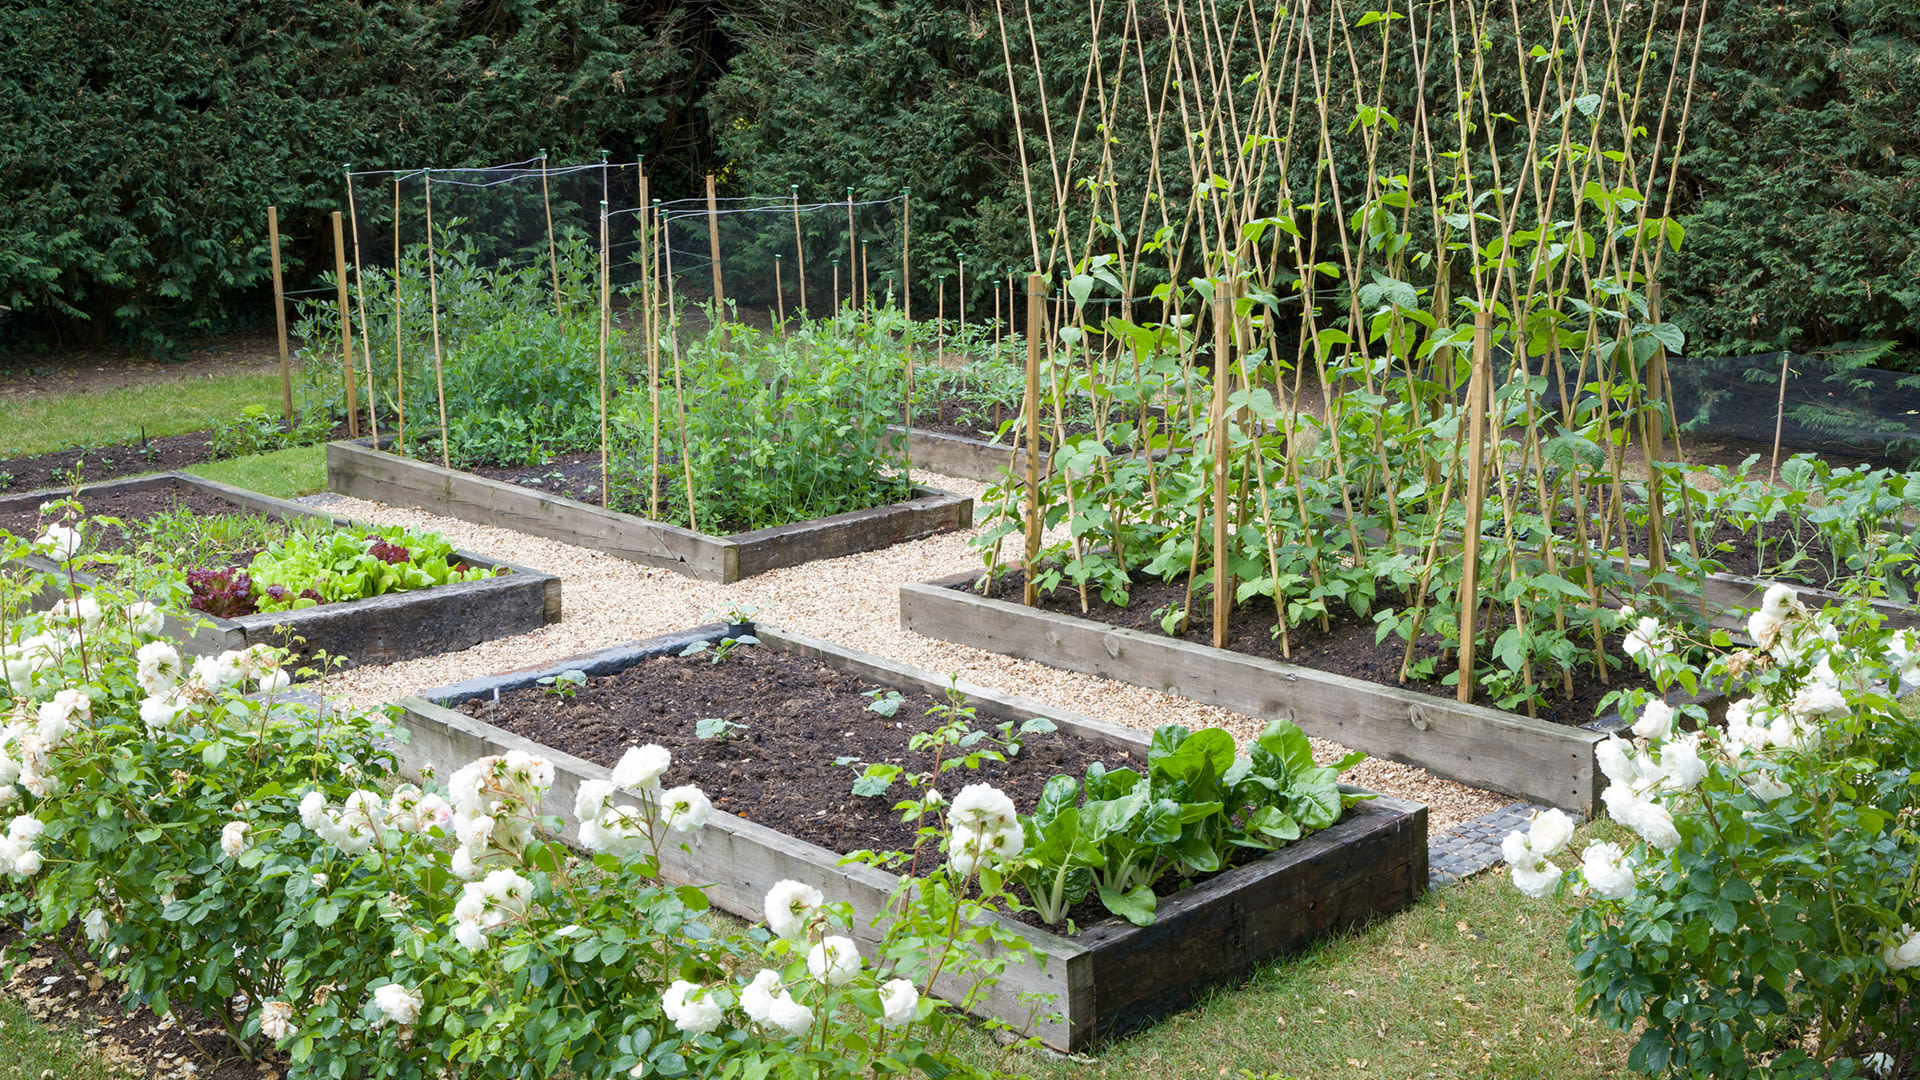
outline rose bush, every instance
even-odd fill
[[[1747,624],[1751,648],[1736,648],[1724,633],[1702,643],[1627,611],[1632,653],[1663,693],[1673,687],[1723,689],[1729,702],[1723,725],[1712,723],[1699,703],[1672,708],[1642,691],[1623,697],[1623,715],[1637,717],[1631,741],[1614,735],[1597,747],[1608,814],[1632,834],[1631,842],[1588,841],[1576,868],[1555,864],[1572,837],[1571,821],[1551,810],[1504,841],[1514,885],[1533,897],[1556,895],[1575,904],[1568,940],[1585,1003],[1622,1031],[1642,1026],[1629,1063],[1645,1073],[1717,1077],[1881,1074],[1910,1066],[1920,1048],[1920,933],[1920,725],[1906,696],[1920,686],[1920,642],[1911,630],[1891,630],[1862,599],[1815,614],[1784,586],[1773,586]],[[1705,665],[1689,661],[1710,648]]]
[[[581,785],[574,808],[585,853],[559,842],[560,820],[540,813],[554,769],[529,753],[480,758],[449,777],[444,792],[399,782],[388,746],[406,734],[375,713],[288,700],[282,653],[261,647],[185,662],[174,644],[158,639],[154,605],[127,593],[80,590],[69,573],[0,583],[0,803],[6,806],[0,856],[0,911],[31,941],[63,945],[65,929],[76,924],[107,975],[124,981],[127,1006],[192,1007],[223,1024],[234,1045],[250,1055],[275,1042],[290,1054],[292,1076],[475,1077],[751,1075],[821,1077],[905,1073],[980,1075],[949,1050],[958,1014],[928,992],[936,978],[976,994],[1017,951],[1017,940],[973,918],[1000,884],[991,859],[899,891],[880,948],[864,959],[846,934],[852,910],[801,883],[781,883],[769,897],[767,928],[719,936],[704,922],[705,894],[660,881],[660,849],[704,825],[711,806],[697,787],[662,787],[672,759],[661,747],[635,747],[608,780]],[[36,547],[0,532],[0,562],[30,549],[71,560],[84,538],[50,534]],[[57,586],[68,594],[46,612],[30,612],[27,600]],[[977,960],[974,945],[1006,937],[995,961]],[[951,839],[931,828],[922,837],[945,847]]]

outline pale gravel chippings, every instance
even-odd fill
[[[1265,725],[1241,714],[1142,688],[938,641],[905,631],[899,621],[898,585],[980,569],[980,559],[967,542],[976,532],[949,533],[869,553],[803,564],[727,585],[693,579],[561,542],[358,499],[335,497],[325,507],[338,516],[441,532],[457,546],[563,577],[563,621],[528,634],[484,643],[460,652],[337,673],[326,680],[326,691],[367,707],[461,680],[546,663],[595,648],[672,632],[717,619],[722,609],[742,603],[758,606],[757,619],[778,627],[1141,730],[1176,721],[1191,727],[1224,726],[1244,741]],[[1430,806],[1430,830],[1435,834],[1513,802],[1511,797],[1474,789],[1390,761],[1368,760],[1347,774],[1352,783]],[[986,486],[974,481],[915,472],[916,482],[979,499]],[[1346,753],[1339,745],[1316,739],[1313,745],[1322,762]]]

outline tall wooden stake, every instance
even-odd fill
[[[1491,312],[1476,311],[1473,362],[1465,406],[1469,415],[1468,488],[1466,494],[1466,526],[1464,563],[1460,587],[1459,673],[1457,700],[1470,704],[1474,696],[1475,628],[1478,600],[1478,584],[1483,506],[1486,492],[1485,447],[1491,372]]]
[[[1776,411],[1776,424],[1769,470],[1769,483],[1773,482],[1777,474],[1778,459],[1781,445],[1784,419],[1784,401],[1790,370],[1791,352],[1783,351]],[[284,333],[282,351],[284,357]]]
[[[718,324],[725,322],[724,298],[715,178],[711,173],[706,175],[706,186],[709,226],[710,253],[712,264],[712,274],[714,321]]]
[[[993,284],[995,303],[993,356],[998,359],[1002,337],[1001,332],[1003,321],[1001,306],[1000,281],[996,278]]]
[[[557,264],[557,246],[554,234],[548,176],[548,158],[547,149],[543,147],[540,152],[541,177],[543,200],[548,237],[551,273],[556,316],[563,316],[560,283]]]
[[[856,308],[859,304],[859,297],[856,290],[856,277],[859,266],[859,261],[854,211],[853,187],[847,187],[847,208],[849,224],[848,274],[847,285],[849,300]]]
[[[964,356],[966,317],[966,298],[964,270],[964,256],[956,256],[958,269],[957,290],[958,319],[957,323],[956,338],[960,345]]]
[[[776,300],[780,334],[784,336],[786,332],[784,306],[784,291],[781,267],[782,257],[776,253],[775,258]]]
[[[910,188],[903,191],[902,214],[902,271],[901,300],[903,317],[910,324],[911,320],[910,287]]]
[[[357,389],[354,368],[351,329],[345,266],[345,253],[342,216],[337,210],[331,214],[336,267],[337,299],[340,321],[343,374],[346,390],[349,437],[358,438]]]
[[[1228,542],[1227,499],[1229,457],[1227,403],[1231,370],[1229,353],[1233,304],[1229,281],[1217,281],[1213,306],[1215,367],[1211,419],[1213,490],[1213,609],[1212,644],[1217,648],[1225,648],[1228,642],[1234,585],[1229,571],[1227,555]]]
[[[394,321],[396,389],[395,403],[397,416],[396,449],[400,454],[405,454],[405,412],[404,375],[402,365],[402,313],[400,289],[402,265],[402,253],[400,223],[401,201],[401,181],[397,176],[394,181],[394,269],[392,286],[394,295]]]
[[[353,236],[353,264],[355,284],[355,301],[361,329],[362,359],[366,377],[370,433],[377,448],[379,440],[377,420],[377,398],[366,313],[356,205],[351,178],[351,167],[349,163],[344,169],[349,209],[349,223]]]
[[[861,248],[861,261],[860,265],[861,281],[862,306],[871,314],[871,292],[869,270],[869,245],[863,241]]]
[[[610,507],[608,452],[607,387],[607,361],[610,332],[610,261],[608,204],[604,199],[601,203],[600,238],[600,279],[599,360],[599,388],[601,480],[602,507]]]
[[[1645,421],[1643,426],[1647,469],[1648,547],[1649,574],[1659,576],[1666,566],[1667,533],[1664,518],[1665,510],[1659,463],[1664,458],[1666,355],[1664,346],[1658,346],[1649,358],[1644,377],[1648,408],[1643,410]],[[1655,323],[1661,322],[1661,290],[1657,280],[1647,283],[1647,299],[1650,319]]]
[[[796,242],[796,270],[798,286],[799,311],[804,318],[807,311],[804,253],[797,189],[797,185],[791,185],[793,214]]]
[[[443,467],[450,468],[449,434],[444,389],[443,358],[437,308],[437,277],[431,209],[431,181],[430,170],[422,170],[425,195],[425,214],[430,293],[430,312]]]
[[[646,316],[648,320],[647,345],[651,422],[651,451],[649,479],[649,519],[659,520],[660,468],[659,339],[661,328],[656,306],[660,300],[661,251],[664,235],[657,202],[652,203],[650,213],[651,217],[646,245],[652,262],[646,272],[651,292],[646,297]]]
[[[944,366],[944,276],[938,281],[938,294],[936,328],[936,362]]]
[[[1025,580],[1023,603],[1032,607],[1037,601],[1036,573],[1041,541],[1041,529],[1038,483],[1040,399],[1039,386],[1041,343],[1045,318],[1046,279],[1038,272],[1027,276],[1027,317],[1028,321],[1025,398],[1024,402],[1027,451],[1025,474],[1026,491]]]
[[[277,206],[269,206],[268,211],[270,249],[275,301],[275,308],[283,398],[283,412],[286,423],[291,427],[293,423],[293,409],[290,368],[290,358],[287,336],[284,294],[277,215]]]

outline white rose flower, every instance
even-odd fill
[[[194,662],[190,675],[202,693],[211,696],[217,695],[241,682],[242,673],[238,664],[238,653],[231,649],[214,657],[201,657]]]
[[[1709,767],[1699,754],[1699,735],[1694,735],[1683,739],[1673,740],[1661,746],[1659,753],[1659,764],[1665,775],[1661,785],[1665,790],[1676,791],[1691,790],[1703,780],[1709,771]]]
[[[168,642],[156,641],[142,646],[135,652],[138,665],[136,682],[144,692],[150,695],[156,695],[172,689],[177,683],[182,671],[182,660],[176,648]]]
[[[260,1027],[261,1034],[271,1039],[278,1041],[297,1033],[297,1028],[291,1021],[293,1010],[291,1004],[283,1001],[270,1001],[263,1006]]]
[[[1769,738],[1773,746],[1795,752],[1808,753],[1818,748],[1822,740],[1822,731],[1818,724],[1787,712],[1774,718],[1768,729]]]
[[[1771,741],[1764,705],[1751,697],[1733,702],[1727,710],[1725,737],[1734,754],[1738,754],[1765,749]]]
[[[790,995],[783,993],[774,1000],[770,1017],[772,1024],[793,1036],[804,1036],[812,1026],[814,1018],[811,1009],[794,1001]]]
[[[1771,802],[1792,793],[1792,787],[1782,782],[1770,772],[1763,770],[1756,770],[1740,777],[1748,791],[1761,800]]]
[[[810,950],[807,959],[808,970],[814,978],[830,986],[842,986],[856,978],[862,968],[862,961],[853,942],[844,936],[832,935],[825,938]]]
[[[1505,860],[1509,865],[1517,869],[1537,869],[1543,859],[1543,855],[1533,849],[1529,836],[1526,832],[1515,830],[1507,834],[1502,840],[1502,853]]]
[[[1639,619],[1634,628],[1624,638],[1622,648],[1629,655],[1637,658],[1657,649],[1661,631],[1660,625],[1657,619],[1651,616],[1644,616]]]
[[[1570,840],[1574,831],[1574,821],[1564,812],[1556,808],[1536,814],[1530,825],[1528,846],[1543,857],[1558,853]]]
[[[473,953],[483,951],[489,946],[485,930],[477,922],[465,921],[457,921],[453,928],[453,936],[458,943]]]
[[[1911,925],[1903,924],[1897,935],[1884,946],[1883,959],[1890,971],[1896,971],[1910,969],[1920,965],[1920,931],[1915,931]]]
[[[1608,788],[1602,796],[1611,816],[1653,846],[1664,851],[1669,851],[1679,844],[1680,837],[1670,812],[1658,802],[1640,797],[1615,785]]]
[[[59,524],[47,525],[45,531],[35,540],[35,546],[47,549],[48,553],[57,561],[64,563],[72,561],[82,545],[82,535],[76,530]]]
[[[1801,688],[1789,704],[1789,711],[1803,717],[1842,717],[1851,709],[1845,697],[1834,685],[1816,681]]]
[[[24,844],[31,844],[44,834],[45,826],[39,819],[30,815],[15,816],[10,822],[7,831],[8,838]]]
[[[808,924],[819,914],[824,902],[824,895],[817,888],[792,880],[781,880],[771,888],[765,900],[765,910],[768,926],[779,937],[790,940],[798,940],[805,936]]]
[[[456,847],[451,857],[450,866],[450,871],[457,877],[464,880],[470,880],[478,876],[479,870],[471,850],[468,846],[463,844]]]
[[[980,832],[996,831],[1017,820],[1017,813],[1011,799],[1002,792],[988,784],[968,784],[955,798],[948,811],[947,821],[950,828],[970,828]]]
[[[582,782],[577,788],[574,804],[574,813],[577,820],[581,822],[583,827],[590,821],[597,820],[602,814],[614,790],[614,786],[610,781],[594,779]]]
[[[329,820],[327,812],[328,801],[324,793],[314,789],[303,796],[298,807],[302,824],[310,830],[318,832]]]
[[[1642,709],[1639,719],[1631,726],[1634,734],[1654,742],[1666,740],[1672,735],[1675,711],[1665,702],[1657,698],[1646,703]]]
[[[221,836],[220,847],[229,858],[237,859],[250,848],[251,843],[248,835],[252,827],[247,823],[242,821],[231,821],[224,826]]]
[[[40,705],[37,714],[38,721],[37,730],[42,742],[49,748],[59,745],[77,722],[84,723],[91,719],[91,699],[83,689],[71,688],[57,692],[53,699]]]
[[[639,747],[630,747],[612,770],[611,778],[615,787],[636,792],[658,790],[660,779],[671,765],[671,753],[655,743]]]
[[[1632,744],[1613,735],[1595,745],[1596,761],[1606,778],[1614,785],[1634,791],[1643,790],[1659,777],[1657,770],[1653,770]]]
[[[707,823],[711,810],[711,803],[698,786],[686,785],[667,790],[660,797],[660,804],[665,819],[664,824],[674,831],[684,833],[695,831]]]
[[[13,861],[11,873],[22,878],[31,877],[38,873],[42,866],[42,860],[40,854],[35,850],[30,848],[19,854]]]
[[[1764,649],[1770,649],[1776,644],[1782,628],[1780,620],[1762,610],[1755,610],[1749,615],[1747,623],[1747,635],[1755,644]]]
[[[419,995],[395,982],[379,986],[373,993],[373,1002],[387,1021],[402,1025],[412,1025],[418,1018],[423,1002]]]
[[[1551,861],[1543,861],[1532,867],[1512,865],[1511,874],[1514,885],[1525,895],[1537,899],[1552,895],[1562,876],[1562,870]]]
[[[104,943],[110,932],[110,925],[105,912],[99,908],[93,908],[88,912],[83,921],[84,932],[88,940],[96,944]]]
[[[1588,845],[1584,853],[1582,870],[1588,886],[1596,895],[1605,899],[1624,900],[1633,897],[1637,886],[1633,871],[1634,861],[1616,845],[1605,842],[1597,842]]]
[[[159,634],[164,627],[164,614],[152,601],[140,601],[127,605],[125,613],[131,628],[135,634]]]
[[[761,969],[750,983],[741,990],[739,997],[742,1008],[754,1023],[770,1024],[776,995],[784,993],[779,973],[770,969]]]
[[[1760,610],[1777,621],[1784,621],[1790,614],[1798,612],[1804,613],[1804,606],[1798,602],[1795,590],[1784,584],[1775,583],[1766,590]]]
[[[723,1011],[708,989],[684,980],[675,980],[662,995],[662,1011],[684,1034],[695,1035],[706,1034],[718,1027],[723,1017]]]
[[[883,984],[878,991],[879,999],[883,1012],[879,1022],[885,1028],[897,1028],[912,1021],[916,1013],[919,1002],[919,995],[913,983],[903,978],[894,978]]]

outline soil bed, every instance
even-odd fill
[[[616,673],[589,678],[571,699],[537,687],[461,702],[455,711],[611,769],[629,747],[656,742],[671,751],[675,761],[665,783],[698,785],[715,807],[841,854],[859,850],[912,851],[918,826],[902,824],[894,805],[914,794],[901,779],[877,798],[854,796],[850,787],[865,763],[894,763],[913,773],[932,769],[932,753],[908,748],[912,736],[945,720],[926,711],[946,701],[928,693],[908,692],[891,718],[871,711],[872,692],[886,688],[812,659],[764,648],[742,647],[716,665],[710,653],[647,659]],[[1081,776],[1096,759],[1111,768],[1145,766],[1124,751],[1057,732],[1026,735],[1020,752],[1005,762],[986,761],[978,769],[955,768],[942,774],[936,786],[949,800],[969,783],[992,783],[1024,810],[1034,806],[1046,781],[1059,774]],[[711,716],[745,725],[733,739],[698,739],[695,723]],[[1104,919],[1105,910],[1094,900],[1072,913],[1079,926]],[[971,722],[976,730],[992,730],[998,723],[983,717]],[[834,764],[841,758],[856,758],[860,764]],[[965,752],[948,750],[949,760]]]
[[[1375,644],[1376,624],[1343,607],[1332,614],[1330,631],[1322,631],[1317,620],[1289,628],[1290,657],[1276,634],[1273,606],[1263,598],[1236,605],[1229,620],[1227,651],[1300,665],[1385,686],[1399,686],[1435,697],[1455,699],[1456,688],[1438,681],[1458,662],[1451,657],[1436,665],[1436,678],[1397,681],[1405,645],[1397,636]],[[1065,585],[1039,596],[1038,609],[1211,646],[1211,591],[1197,588],[1191,600],[1191,621],[1184,635],[1165,635],[1158,612],[1186,601],[1184,584],[1147,577],[1133,583],[1127,607],[1107,603],[1090,587],[1087,613],[1081,614],[1078,589]],[[1562,696],[1557,680],[1548,687],[1547,703],[1537,707],[1537,719],[1576,727],[1594,721],[1596,706],[1607,693],[1624,688],[1655,689],[1649,679],[1635,666],[1610,672],[1611,683],[1601,683],[1590,666],[1575,672],[1572,697]],[[1018,603],[1024,592],[1024,572],[1016,570],[993,581],[983,596]],[[1415,647],[1413,661],[1440,657],[1440,648],[1424,641]],[[1608,637],[1610,655],[1621,655],[1619,633]],[[955,590],[977,592],[971,583],[954,585]],[[1483,690],[1476,699],[1481,704],[1494,704]],[[1380,606],[1398,601],[1383,595]],[[1509,710],[1525,716],[1525,705]]]
[[[117,554],[129,552],[138,540],[134,534],[139,523],[162,514],[184,509],[198,519],[249,514],[248,509],[211,493],[170,488],[147,488],[136,490],[114,489],[84,492],[80,499],[89,517],[115,517],[127,523],[128,527],[86,531],[87,538],[100,552]],[[26,538],[37,536],[42,525],[37,506],[0,510],[0,528]],[[242,565],[258,551],[249,550],[224,553],[228,561],[219,565]]]
[[[20,492],[67,486],[76,470],[83,482],[89,483],[152,472],[171,471],[219,459],[213,448],[211,429],[133,443],[64,450],[46,454],[0,460],[0,492]],[[345,437],[345,424],[338,426],[333,437]]]
[[[191,1076],[196,1080],[256,1080],[285,1073],[290,1059],[269,1046],[258,1061],[241,1056],[218,1023],[195,1010],[176,1005],[165,1019],[143,1006],[130,1012],[124,1007],[125,983],[105,977],[85,949],[75,926],[62,935],[83,966],[78,972],[60,950],[48,942],[36,941],[22,954],[22,939],[10,926],[0,931],[0,945],[19,965],[4,988],[42,1022],[74,1027],[91,1049],[132,1076]]]

